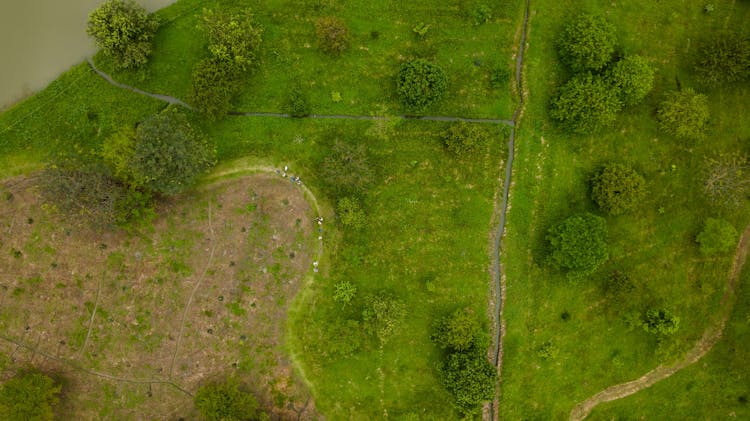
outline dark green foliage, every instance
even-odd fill
[[[511,71],[506,64],[499,64],[491,68],[490,77],[490,84],[492,88],[497,89],[502,89],[506,88],[511,76]]]
[[[709,110],[708,99],[706,95],[696,93],[693,89],[688,88],[682,90],[669,92],[659,106],[658,111],[658,116],[660,123],[660,127],[665,131],[679,138],[694,139],[702,138],[709,118]]]
[[[474,19],[474,24],[478,26],[489,22],[492,18],[492,9],[486,4],[480,4],[476,5],[472,13],[473,21]]]
[[[402,302],[392,295],[381,293],[382,294],[368,296],[365,300],[365,305],[362,314],[363,323],[365,329],[375,334],[381,344],[385,343],[398,328],[406,314],[406,310]]]
[[[311,107],[308,95],[299,84],[295,84],[290,91],[288,95],[285,103],[283,106],[284,111],[294,117],[300,118],[307,116],[311,113]]]
[[[714,36],[700,47],[696,59],[696,71],[701,79],[707,83],[714,84],[750,79],[750,41],[736,33],[722,33]]]
[[[338,56],[349,47],[349,31],[345,23],[339,18],[331,16],[327,16],[318,19],[315,23],[316,34],[319,46],[324,53],[333,56]]]
[[[458,121],[451,124],[443,135],[443,141],[447,149],[456,156],[465,156],[470,154],[480,148],[486,145],[487,141],[487,134],[479,125],[468,123],[464,121]]]
[[[551,259],[554,264],[568,271],[581,272],[591,272],[608,259],[607,232],[606,222],[603,218],[589,213],[583,213],[569,217],[561,223],[549,229],[547,239],[551,247]]]
[[[397,77],[397,87],[399,99],[409,110],[416,111],[422,111],[441,98],[447,88],[448,82],[448,78],[444,70],[439,66],[423,59],[417,59],[402,64]]]
[[[735,248],[738,236],[737,230],[727,221],[722,219],[708,218],[705,223],[702,232],[696,237],[696,241],[700,244],[700,252],[705,255],[719,254],[728,252]]]
[[[449,354],[441,366],[440,371],[441,380],[445,388],[454,395],[456,407],[464,414],[474,414],[479,411],[483,402],[494,399],[497,380],[497,371],[480,350],[471,352],[456,352]]]
[[[0,386],[0,419],[7,421],[50,421],[54,419],[54,408],[58,402],[58,396],[61,390],[61,386],[55,383],[53,379],[41,373],[34,371],[20,374],[8,380]]]
[[[202,386],[197,392],[194,399],[194,404],[204,419],[208,421],[233,421],[268,420],[268,416],[259,410],[259,405],[255,397],[241,388],[239,382],[234,379],[229,379],[221,383],[212,383]]]
[[[227,114],[230,110],[232,100],[240,92],[239,74],[231,66],[227,66],[224,61],[214,58],[209,58],[200,61],[193,70],[191,101],[192,105],[209,118],[216,119]]]
[[[356,320],[338,318],[333,321],[329,322],[326,327],[325,345],[320,351],[323,357],[331,360],[350,357],[361,349],[365,341],[365,336],[363,333],[363,324]]]
[[[595,76],[585,73],[574,77],[561,88],[557,97],[552,100],[550,116],[557,121],[567,130],[578,133],[591,133],[610,125],[615,119],[622,106],[619,97],[619,92],[599,76]]]
[[[148,15],[144,8],[138,5],[133,0],[109,0],[90,13],[87,26],[87,34],[93,37],[98,45],[106,55],[112,57],[119,68],[125,69],[136,68],[146,63],[152,50],[151,41],[158,28],[158,23],[156,19]]]
[[[746,201],[747,197],[750,192],[750,165],[746,156],[739,154],[724,154],[716,157],[706,158],[706,174],[704,182],[704,191],[712,203],[719,205],[731,207],[735,207]]]
[[[363,211],[359,202],[355,197],[344,197],[337,202],[337,214],[343,226],[356,230],[364,227],[366,220],[365,212]]]
[[[150,117],[139,125],[136,132],[133,159],[131,165],[134,173],[146,188],[158,194],[175,194],[183,191],[189,187],[215,163],[215,150],[192,128],[185,115],[174,109],[169,108],[162,113]]]
[[[600,207],[604,211],[612,215],[618,215],[634,209],[641,201],[645,195],[646,191],[644,178],[630,167],[622,164],[615,163],[611,163],[606,165],[594,174],[591,180],[592,194],[592,198]]]
[[[558,41],[558,48],[562,59],[576,72],[585,71],[597,71],[603,69],[611,60],[617,44],[617,40],[614,27],[601,16],[583,14],[568,24],[564,29]]]
[[[670,335],[675,333],[679,328],[680,319],[668,310],[661,308],[657,309],[649,309],[643,318],[642,323],[643,329],[647,332],[658,335]]]
[[[362,192],[366,186],[372,182],[373,178],[373,172],[371,168],[365,147],[361,144],[356,145],[337,140],[334,144],[330,154],[325,157],[320,166],[321,179],[324,185],[336,195],[354,195]]]
[[[631,106],[640,103],[651,90],[653,86],[654,76],[654,71],[648,63],[648,61],[642,57],[637,55],[632,55],[624,58],[615,63],[605,76],[607,80],[620,94],[620,99],[624,105]]]
[[[336,284],[334,288],[334,292],[333,297],[334,301],[341,302],[344,306],[352,301],[356,294],[357,289],[355,285],[348,281],[341,281]]]
[[[437,325],[434,333],[431,338],[439,347],[453,351],[467,351],[472,348],[481,349],[484,344],[483,331],[478,316],[468,307],[456,311],[440,320]]]
[[[620,299],[625,297],[637,289],[629,274],[618,271],[613,271],[605,280],[604,288],[607,294],[615,298]]]
[[[224,11],[204,10],[201,25],[202,30],[206,33],[208,40],[208,50],[214,58],[227,66],[229,72],[240,71],[245,71],[255,64],[261,41],[262,30],[252,22],[252,17],[249,12],[235,13],[230,14]]]

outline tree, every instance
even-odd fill
[[[709,118],[709,110],[708,99],[705,95],[696,93],[693,89],[688,88],[678,91],[673,91],[667,94],[659,106],[657,114],[660,122],[660,127],[665,131],[679,138],[694,139],[698,139],[703,137],[705,128]]]
[[[361,208],[359,201],[353,197],[344,197],[338,201],[337,207],[337,211],[339,219],[344,226],[357,230],[363,228],[366,221],[366,217],[364,212]]]
[[[252,22],[252,17],[248,12],[234,13],[204,9],[201,23],[201,27],[208,39],[208,50],[214,58],[228,67],[230,72],[237,70],[243,72],[256,63],[257,54],[262,38],[262,30]]]
[[[483,333],[481,324],[477,316],[468,306],[467,308],[459,309],[439,321],[433,334],[432,339],[436,344],[442,348],[454,351],[467,351],[474,347],[478,349],[483,348]]]
[[[619,97],[619,92],[600,77],[585,73],[574,77],[561,88],[559,94],[553,100],[551,105],[550,116],[561,124],[567,130],[578,133],[591,133],[609,125],[615,120],[618,113],[622,107]]]
[[[449,354],[440,368],[440,376],[444,387],[455,397],[455,405],[462,413],[467,415],[477,413],[483,402],[494,399],[497,380],[497,371],[480,350],[472,352],[456,352]]]
[[[209,118],[216,119],[227,114],[230,110],[233,98],[239,93],[241,86],[239,82],[239,73],[234,67],[226,65],[224,61],[214,58],[208,58],[201,61],[193,68],[191,101],[192,105]]]
[[[349,31],[345,23],[339,18],[331,16],[326,16],[316,20],[315,24],[316,34],[320,48],[325,53],[332,56],[338,56],[349,47]]]
[[[710,84],[714,84],[737,81],[750,78],[750,40],[744,38],[737,33],[724,32],[716,35],[701,46],[698,51],[696,59],[696,71],[701,79]]]
[[[441,98],[447,88],[448,82],[448,78],[444,70],[439,66],[423,59],[416,59],[402,64],[397,77],[397,88],[399,99],[409,110],[416,111],[422,111]]]
[[[603,218],[589,213],[580,213],[572,216],[548,230],[547,239],[551,247],[551,259],[553,263],[564,269],[569,271],[586,273],[592,271],[608,259],[608,249],[606,240],[607,232],[606,222]]]
[[[645,181],[643,177],[630,167],[622,164],[612,163],[606,165],[594,174],[591,180],[592,194],[593,200],[599,205],[601,209],[612,215],[618,215],[634,209],[644,197],[646,192]]]
[[[558,49],[562,59],[574,72],[591,71],[597,71],[603,69],[611,60],[617,44],[617,40],[614,27],[602,17],[589,14],[582,14],[564,28],[558,42]]]
[[[293,117],[299,118],[307,116],[311,113],[311,107],[309,98],[307,94],[299,83],[295,83],[290,90],[283,108],[287,113]]]
[[[480,147],[485,145],[487,140],[487,133],[477,125],[468,123],[464,121],[458,121],[451,124],[442,136],[444,144],[449,151],[457,156],[463,156],[471,154]]]
[[[251,394],[243,390],[236,379],[228,379],[227,381],[219,383],[211,383],[200,387],[195,396],[194,401],[195,406],[204,418],[208,421],[237,421],[260,420],[267,420],[268,418],[266,414],[259,410],[259,405],[255,397]]]
[[[211,146],[192,128],[185,115],[173,108],[169,108],[163,112],[150,117],[140,124],[136,131],[133,159],[131,165],[136,178],[140,180],[145,187],[156,193],[163,194],[175,194],[183,191],[190,186],[215,163],[215,149]]]
[[[119,68],[125,69],[136,68],[146,63],[152,50],[151,41],[158,28],[158,21],[153,17],[148,15],[144,8],[138,5],[133,0],[108,0],[89,14],[87,28],[87,34],[93,37],[98,45],[106,55],[112,57]]]
[[[750,191],[750,165],[746,156],[738,154],[723,154],[716,157],[706,158],[706,174],[704,182],[704,190],[710,201],[716,204],[733,207],[743,203],[747,198]]]
[[[725,253],[732,250],[735,246],[737,241],[738,235],[737,231],[733,225],[727,221],[722,219],[708,218],[705,223],[703,229],[700,234],[696,237],[696,241],[700,244],[700,252],[705,255],[709,255]]]
[[[649,309],[646,313],[642,321],[642,327],[647,332],[658,335],[670,335],[675,333],[679,328],[680,319],[668,310],[663,308],[659,308],[657,309]]]
[[[629,106],[635,105],[641,102],[646,95],[650,92],[653,86],[654,76],[654,71],[648,63],[648,61],[642,57],[637,55],[631,55],[620,60],[606,73],[606,79],[620,94],[620,99],[624,105]]]
[[[331,153],[325,157],[320,166],[321,179],[324,185],[337,195],[354,195],[363,191],[366,186],[372,182],[373,176],[373,172],[371,168],[365,147],[361,144],[352,144],[337,140],[334,144]]]
[[[7,421],[50,421],[54,419],[54,408],[59,400],[58,396],[62,387],[51,378],[39,372],[32,371],[17,375],[0,385],[0,419]]]

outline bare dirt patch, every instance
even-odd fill
[[[220,182],[161,206],[151,229],[132,233],[91,231],[78,221],[65,220],[41,205],[32,179],[12,179],[0,187],[0,380],[9,377],[19,367],[30,364],[61,375],[66,380],[64,412],[78,419],[194,419],[192,395],[204,383],[236,374],[249,385],[275,419],[317,419],[307,388],[296,375],[285,350],[286,310],[311,270],[317,247],[316,216],[298,186],[272,175],[253,175]]]

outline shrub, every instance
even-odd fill
[[[600,170],[595,173],[591,180],[592,190],[592,198],[604,211],[612,215],[618,215],[634,209],[638,205],[645,195],[646,191],[644,178],[633,169],[628,166],[621,164],[612,163],[606,165]]]
[[[628,56],[617,62],[607,73],[606,77],[608,81],[620,94],[620,99],[624,105],[631,106],[640,103],[643,99],[651,90],[653,86],[654,76],[654,70],[651,68],[646,59],[637,55]]]
[[[335,290],[333,296],[334,301],[341,302],[344,306],[352,301],[356,294],[357,289],[355,285],[348,281],[341,281],[334,286]]]
[[[597,71],[602,69],[611,61],[617,42],[614,27],[602,17],[588,14],[582,14],[564,28],[558,42],[558,47],[562,60],[576,72],[585,71]]]
[[[194,404],[202,416],[208,421],[234,421],[257,420],[268,419],[266,415],[259,410],[259,405],[255,397],[251,394],[241,389],[239,382],[233,378],[221,383],[213,383],[205,385],[199,388],[194,399]]]
[[[230,14],[226,12],[203,9],[201,28],[208,37],[208,49],[213,57],[228,67],[227,72],[244,71],[256,63],[257,54],[262,38],[262,30],[253,24],[251,15],[247,12]]]
[[[701,79],[706,82],[712,84],[742,80],[750,77],[750,41],[735,33],[724,33],[715,36],[699,48],[696,61],[696,71]]]
[[[409,109],[415,111],[422,111],[441,98],[447,88],[448,83],[448,79],[444,70],[439,66],[422,59],[417,59],[402,64],[397,77],[397,88],[400,101]]]
[[[325,345],[316,349],[321,352],[323,357],[332,360],[350,357],[361,349],[365,341],[365,337],[362,324],[356,320],[337,318],[327,324],[324,342]]]
[[[144,8],[138,5],[133,0],[108,0],[89,14],[87,26],[87,34],[95,39],[98,46],[108,56],[113,58],[117,67],[124,69],[136,68],[146,63],[152,50],[151,41],[158,28],[158,21],[153,17],[148,15]]]
[[[359,201],[353,197],[346,197],[338,200],[337,209],[338,215],[342,225],[356,230],[364,227],[366,220],[365,214],[360,205]]]
[[[402,322],[406,314],[406,310],[402,302],[390,295],[381,293],[382,294],[368,296],[365,301],[365,306],[362,312],[362,317],[365,329],[374,333],[379,340],[381,344],[385,343],[397,329]]]
[[[702,232],[696,237],[696,241],[700,244],[700,252],[705,255],[710,255],[724,253],[731,251],[736,245],[738,234],[735,228],[728,221],[721,219],[708,218],[705,223]]]
[[[471,124],[464,121],[458,121],[451,124],[443,135],[443,141],[447,149],[454,155],[461,156],[469,155],[480,147],[486,145],[487,139],[487,133],[482,128],[475,124]]]
[[[354,195],[363,191],[365,187],[371,183],[373,179],[373,174],[366,151],[365,146],[360,144],[354,145],[337,140],[334,144],[331,153],[325,157],[320,166],[321,179],[324,185],[336,195]]]
[[[622,107],[618,91],[608,84],[602,78],[586,73],[572,78],[561,88],[559,94],[553,100],[551,105],[550,116],[557,121],[567,130],[578,133],[591,133],[609,125],[615,120]]]
[[[440,368],[440,375],[443,386],[454,396],[456,407],[464,414],[474,414],[478,412],[483,402],[494,399],[497,380],[497,371],[481,352],[455,352],[448,355]]]
[[[307,116],[310,114],[311,110],[309,99],[306,93],[299,84],[295,84],[290,90],[283,108],[285,111],[293,117],[299,118]]]
[[[140,180],[137,179],[130,165],[134,155],[135,135],[135,129],[130,127],[125,127],[114,133],[104,140],[101,150],[99,154],[104,162],[110,169],[112,175],[124,183],[129,186],[136,187],[140,186]]]
[[[204,140],[200,136],[193,128],[184,115],[172,108],[168,108],[165,112],[150,117],[140,124],[136,130],[133,160],[131,164],[134,174],[143,181],[143,185],[155,193],[164,194],[175,194],[183,191],[189,187],[215,163],[215,149]]]
[[[61,390],[61,386],[55,383],[53,379],[41,373],[32,371],[20,374],[8,380],[0,386],[0,419],[7,421],[25,421],[29,420],[42,421],[50,421],[54,419],[54,408],[59,401],[58,396]]]
[[[481,324],[478,318],[471,309],[467,307],[455,311],[450,315],[443,318],[439,321],[431,338],[436,344],[442,348],[454,351],[467,351],[476,345],[476,349],[481,349],[484,341],[482,340],[483,334]]]
[[[537,348],[537,355],[540,359],[547,360],[552,360],[556,359],[559,354],[559,349],[556,344],[556,343],[551,340],[547,340],[543,344]]]
[[[614,271],[606,278],[604,288],[607,294],[616,298],[622,298],[635,291],[636,287],[629,274],[618,271]]]
[[[709,117],[709,110],[708,99],[705,95],[696,93],[693,89],[688,88],[680,91],[673,91],[667,94],[665,98],[659,106],[657,115],[660,122],[660,127],[665,131],[679,138],[698,139],[703,137],[705,128]]]
[[[500,89],[505,88],[511,76],[511,71],[506,64],[499,64],[492,67],[490,75],[490,86],[495,89]]]
[[[716,204],[733,207],[737,206],[746,200],[750,191],[750,165],[746,156],[738,154],[724,154],[716,157],[706,158],[706,174],[704,182],[704,190],[710,201]]]
[[[553,263],[566,270],[578,272],[591,272],[608,259],[608,249],[606,240],[607,232],[606,221],[602,218],[589,213],[583,213],[569,217],[561,223],[549,229],[547,239],[551,247],[551,259]]]
[[[201,61],[193,68],[191,101],[193,106],[210,119],[216,119],[227,114],[230,110],[232,100],[240,91],[239,75],[231,66],[227,66],[224,62],[215,58],[208,58]]]
[[[315,23],[316,34],[319,46],[324,53],[333,56],[338,56],[349,47],[349,30],[343,21],[337,17],[327,16],[318,19]]]
[[[647,332],[658,335],[669,335],[673,334],[678,330],[680,319],[669,311],[662,308],[660,309],[649,309],[646,313],[642,321],[642,327]]]

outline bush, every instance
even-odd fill
[[[365,214],[362,210],[359,202],[356,198],[350,197],[346,197],[339,200],[337,206],[337,211],[339,219],[343,226],[357,230],[364,227],[366,220]]]
[[[480,147],[486,145],[487,141],[487,134],[482,128],[475,124],[471,124],[464,121],[458,121],[451,124],[443,135],[443,141],[447,149],[456,156],[463,156],[471,154]]]
[[[642,321],[642,327],[647,332],[658,335],[669,335],[673,334],[678,330],[680,319],[669,311],[663,308],[661,309],[649,309],[646,313]]]
[[[448,79],[444,70],[439,66],[422,59],[417,59],[402,64],[397,77],[397,88],[400,101],[409,109],[415,111],[422,111],[441,98],[447,88],[448,83]]]
[[[617,42],[614,27],[602,17],[588,14],[583,14],[567,25],[564,29],[558,42],[558,47],[562,60],[570,66],[572,70],[577,72],[586,71],[597,71],[603,69],[611,61]]]
[[[618,271],[614,271],[606,278],[604,288],[607,294],[616,298],[623,298],[636,290],[636,286],[628,274]]]
[[[211,119],[216,119],[227,114],[230,110],[233,98],[237,96],[241,87],[238,73],[224,62],[215,58],[209,58],[201,61],[193,68],[191,101],[192,105],[205,115]]]
[[[586,73],[574,77],[563,86],[556,98],[552,100],[550,116],[557,121],[567,130],[578,133],[591,133],[609,125],[615,120],[622,107],[619,97],[619,92],[600,77]]]
[[[701,233],[696,237],[696,241],[700,244],[700,252],[705,255],[709,255],[725,253],[731,251],[736,245],[738,234],[735,228],[728,221],[721,219],[708,218]]]
[[[283,106],[284,111],[294,117],[299,118],[307,116],[311,113],[311,108],[309,99],[306,93],[299,84],[295,84],[291,89]]]
[[[234,379],[230,379],[222,383],[213,383],[205,385],[199,388],[194,399],[194,404],[202,416],[208,421],[235,421],[258,420],[267,420],[268,416],[259,410],[259,405],[255,397],[251,394],[241,389],[239,382]]]
[[[363,191],[373,180],[373,172],[370,166],[365,147],[363,144],[354,145],[337,140],[334,144],[331,153],[325,157],[320,166],[321,179],[324,185],[336,195],[355,195]]]
[[[262,30],[253,24],[251,15],[245,12],[241,13],[229,14],[225,12],[204,9],[201,25],[202,30],[206,33],[208,40],[208,49],[214,58],[227,66],[226,72],[245,71],[256,63],[257,54],[262,38]]]
[[[444,387],[455,397],[455,405],[462,413],[467,415],[479,412],[482,403],[494,399],[497,380],[497,371],[481,352],[455,352],[448,355],[440,368],[440,376]]]
[[[398,328],[406,314],[406,310],[403,304],[394,297],[388,294],[382,294],[368,296],[365,301],[365,306],[362,312],[362,317],[365,329],[375,334],[375,335],[383,345]]]
[[[439,347],[453,351],[467,351],[473,347],[479,349],[483,348],[483,333],[480,321],[469,307],[457,310],[450,315],[443,318],[438,322],[434,333],[431,338]]]
[[[315,23],[316,34],[319,46],[324,53],[333,56],[338,56],[349,47],[349,31],[344,22],[339,18],[331,16],[327,16],[318,19]]]
[[[716,84],[726,82],[733,82],[750,78],[750,41],[735,33],[723,33],[716,36],[701,46],[698,51],[696,62],[696,72],[703,81],[710,84]]]
[[[618,215],[634,209],[641,201],[645,195],[646,191],[644,178],[633,169],[625,165],[621,164],[612,163],[604,166],[602,169],[595,173],[591,180],[592,190],[592,198],[600,207],[604,211],[612,215]]]
[[[53,379],[41,373],[34,371],[20,374],[8,380],[0,386],[0,419],[7,421],[50,421],[54,419],[54,408],[59,401],[58,396],[61,390],[61,386],[55,383]]]
[[[495,89],[503,89],[507,87],[507,84],[511,77],[511,71],[506,64],[500,64],[493,66],[490,72],[490,86]]]
[[[136,131],[133,159],[131,165],[133,172],[146,188],[158,194],[175,194],[183,191],[188,188],[215,163],[215,151],[192,127],[184,115],[172,108],[168,108],[165,112],[150,117],[140,124]]]
[[[608,249],[606,240],[607,232],[606,221],[602,218],[589,213],[583,213],[569,217],[561,223],[549,229],[547,239],[551,247],[551,259],[554,264],[566,270],[585,273],[594,270],[608,259]]]
[[[620,93],[620,99],[624,105],[631,106],[640,103],[651,90],[653,86],[654,76],[654,71],[645,59],[637,55],[628,56],[619,61],[607,72],[606,77],[607,81]]]
[[[341,302],[344,306],[352,301],[356,294],[357,289],[355,285],[348,281],[341,281],[334,286],[335,290],[333,296],[334,301]]]
[[[704,190],[710,201],[715,204],[732,207],[737,206],[744,202],[747,198],[750,191],[750,165],[746,156],[738,154],[726,154],[706,159],[706,174],[704,182]]]
[[[158,28],[158,21],[153,17],[148,15],[144,8],[138,5],[133,0],[108,0],[89,14],[87,26],[87,34],[95,39],[98,46],[108,56],[113,58],[117,67],[124,69],[136,68],[146,63],[152,50],[151,41]]]
[[[696,139],[703,138],[705,127],[709,118],[709,110],[708,99],[705,95],[696,93],[693,89],[688,88],[680,91],[673,91],[667,94],[665,98],[659,106],[657,115],[660,122],[660,127],[665,131],[679,138]]]

